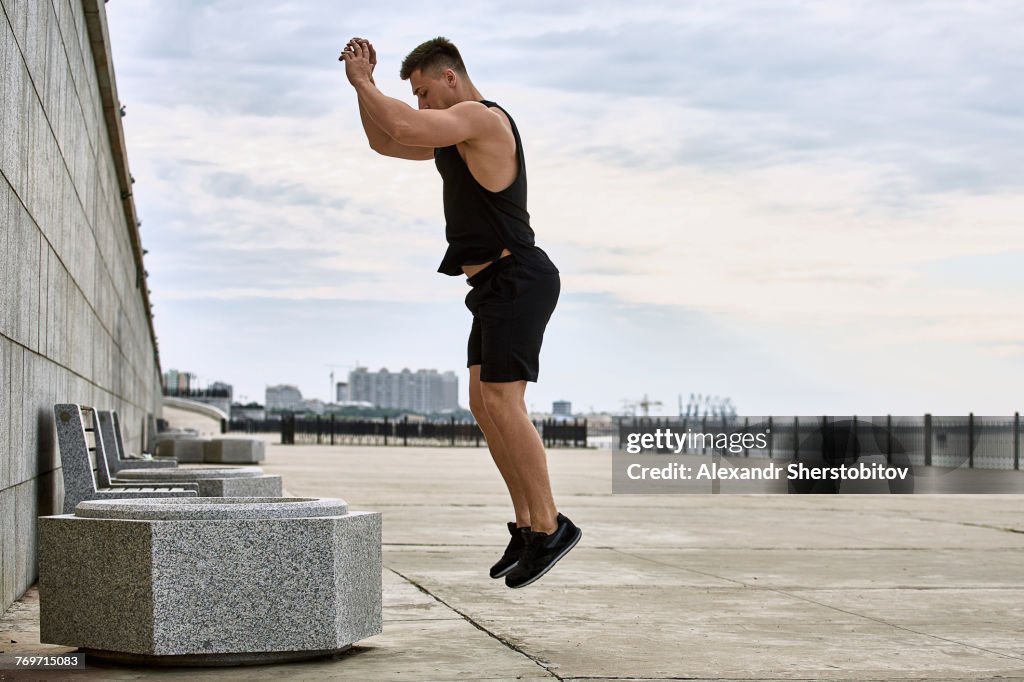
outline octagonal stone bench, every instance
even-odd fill
[[[349,511],[344,500],[329,498],[196,498],[94,501],[80,502],[73,514],[39,517],[40,640],[44,643],[78,647],[87,655],[138,664],[173,665],[235,665],[300,659],[335,654],[382,630],[381,571],[381,517],[378,513]]]

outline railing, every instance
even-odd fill
[[[286,414],[278,421],[257,422],[253,420],[232,421],[231,430],[243,430],[250,433],[270,432],[280,430],[282,444],[292,444],[426,446],[479,446],[487,444],[476,421],[457,421],[454,417],[446,421],[411,422],[406,418],[395,420],[384,418],[380,420],[353,420],[337,418],[333,415],[305,418]],[[533,422],[546,446],[587,447],[587,420],[567,421],[545,420]]]
[[[188,398],[211,398],[226,399],[231,398],[230,392],[226,389],[193,389],[183,390],[172,388],[163,388],[163,395],[169,397]]]

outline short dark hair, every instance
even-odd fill
[[[414,71],[419,70],[424,73],[430,72],[432,76],[437,76],[445,69],[450,68],[463,76],[467,76],[466,68],[459,52],[455,45],[446,38],[439,36],[418,46],[407,55],[401,65],[400,74],[401,80],[408,80]]]

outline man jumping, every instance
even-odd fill
[[[372,75],[377,60],[373,46],[366,39],[352,38],[341,54],[348,79],[357,93],[361,121],[371,149],[383,155],[410,160],[434,160],[443,180],[443,198],[448,248],[437,271],[450,276],[466,275],[471,288],[465,302],[473,317],[468,346],[471,409],[512,498],[516,521],[507,523],[511,538],[502,558],[489,570],[492,578],[504,577],[509,588],[524,587],[541,577],[579,541],[583,532],[555,508],[543,444],[528,415],[524,398],[527,381],[537,381],[543,333],[560,294],[559,270],[536,244],[526,208],[527,182],[521,138],[513,120],[498,104],[484,99],[471,81],[456,46],[440,36],[420,45],[406,56],[400,70],[401,79],[410,81],[419,111],[377,90]]]

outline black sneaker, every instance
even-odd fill
[[[525,546],[525,535],[530,531],[530,527],[517,527],[516,522],[508,522],[507,526],[512,537],[508,544],[503,555],[499,561],[492,566],[489,573],[491,578],[499,578],[506,575],[515,568],[521,556]]]
[[[559,525],[552,534],[531,531],[526,534],[526,546],[516,568],[506,575],[505,582],[509,588],[520,588],[528,585],[540,578],[547,572],[578,543],[582,536],[582,532],[570,519],[559,513],[556,519]]]

